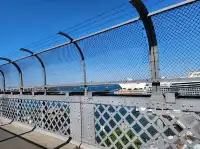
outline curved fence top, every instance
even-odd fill
[[[19,77],[19,73],[15,67],[15,66],[10,63],[2,66],[1,67],[0,69],[4,72],[6,83],[7,84],[5,84],[7,88],[19,88],[20,82]]]

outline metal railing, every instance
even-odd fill
[[[6,84],[0,97],[1,121],[8,120],[12,122],[28,125],[43,133],[54,136],[55,134],[59,136],[72,138],[71,143],[83,148],[93,148],[126,149],[152,148],[163,149],[181,149],[192,148],[196,149],[200,148],[200,131],[199,126],[200,120],[199,79],[198,75],[199,57],[197,53],[199,49],[199,40],[200,1],[192,0],[177,4],[150,14],[141,1],[137,2],[133,1],[132,4],[137,10],[140,16],[137,18],[99,32],[77,39],[73,39],[68,35],[62,32],[59,33],[68,38],[69,42],[51,48],[25,57],[0,66],[4,79],[3,84]],[[115,97],[108,94],[97,94],[89,87],[93,85],[121,84],[125,85],[136,84],[145,83],[145,88],[138,87],[138,88],[123,89],[114,91]],[[14,76],[19,75],[13,66],[14,61],[21,69],[23,74],[23,92],[8,94],[4,91],[9,87],[7,81],[12,81]],[[48,91],[56,89],[59,95],[50,95],[45,93],[45,95],[35,95],[43,89]],[[66,87],[82,87],[80,95],[66,91]],[[37,55],[45,67],[39,71],[41,65],[36,57]],[[33,85],[41,87],[26,87],[34,82],[38,82]],[[34,92],[30,95],[26,95],[25,91],[30,90]],[[61,95],[64,89],[66,95]],[[186,76],[190,71],[190,77]],[[33,73],[34,78],[30,78]]]
[[[182,98],[176,99],[171,95],[166,95],[165,100],[156,100],[149,97],[103,96],[93,96],[91,94],[87,96],[74,96],[38,95],[1,95],[0,99],[1,107],[1,122],[7,121],[17,125],[21,124],[28,125],[35,128],[35,131],[43,133],[55,137],[55,135],[67,138],[72,138],[71,144],[72,143],[82,148],[94,148],[137,149],[144,148],[148,149],[153,148],[158,148],[169,149],[167,148],[177,149],[192,148],[199,149],[200,145],[200,132],[199,128],[200,122],[200,101],[194,98]]]

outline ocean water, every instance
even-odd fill
[[[122,88],[121,87],[119,84],[111,84],[109,85],[92,85],[88,86],[88,91],[105,92],[103,91],[113,92]],[[84,92],[84,87],[82,86],[77,86],[73,87],[62,87],[56,88],[56,90],[64,92]]]

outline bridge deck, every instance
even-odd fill
[[[0,127],[0,148],[7,149],[72,149],[75,147],[71,144],[66,144],[66,142],[49,136],[34,131],[26,128],[24,128],[17,126],[12,125],[14,124],[9,124]]]

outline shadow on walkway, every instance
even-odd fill
[[[65,142],[54,148],[55,149],[59,149],[64,146],[68,144],[69,144],[72,139],[70,136],[69,139]]]
[[[7,149],[25,149],[23,148],[32,149],[49,149],[45,147],[32,141],[27,139],[21,136],[32,132],[37,128],[35,127],[31,130],[20,134],[16,134],[6,129],[1,127],[4,126],[12,124],[13,120],[10,123],[2,125],[0,125],[0,148]],[[72,139],[70,136],[69,139],[65,142],[61,144],[54,148],[55,149],[59,149],[68,144],[69,144]]]
[[[25,149],[23,148],[32,149],[47,149],[47,148],[38,144],[23,137],[22,136],[22,135],[27,134],[34,131],[36,127],[35,127],[31,130],[20,134],[16,134],[1,127],[0,128],[0,148],[9,149],[13,148],[14,149]]]

